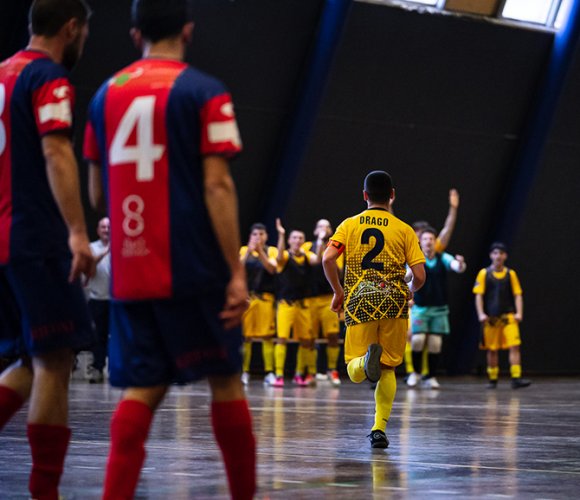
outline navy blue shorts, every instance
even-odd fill
[[[225,302],[224,294],[183,299],[124,302],[112,301],[110,313],[109,369],[111,386],[119,387],[148,387],[191,382],[213,375],[233,375],[241,371],[241,354],[242,336],[240,327],[225,330],[218,316]]]
[[[10,357],[33,356],[65,348],[77,351],[89,348],[95,340],[83,291],[79,282],[68,283],[71,262],[70,258],[55,258],[18,263],[0,267],[0,355]]]

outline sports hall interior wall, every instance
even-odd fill
[[[449,277],[452,334],[446,342],[443,368],[452,374],[482,371],[484,355],[477,351],[478,326],[475,317],[471,288],[478,269],[488,264],[487,251],[496,208],[551,49],[552,32],[503,25],[465,16],[435,15],[361,2],[353,2],[303,161],[287,210],[282,215],[287,228],[303,228],[308,237],[317,218],[329,218],[334,224],[364,208],[361,196],[363,175],[370,169],[382,168],[392,173],[397,189],[396,214],[407,222],[424,218],[441,229],[447,212],[447,191],[454,186],[462,193],[459,217],[449,251],[465,255],[469,267],[465,275]],[[260,208],[268,193],[296,99],[325,2],[321,0],[197,0],[194,42],[187,60],[226,82],[233,95],[246,151],[232,164],[241,203],[240,217],[244,235],[252,222],[262,219]],[[580,339],[570,313],[577,303],[573,286],[580,278],[577,266],[569,265],[580,251],[576,187],[580,184],[579,97],[580,61],[576,53],[561,97],[542,163],[510,252],[510,264],[518,271],[525,293],[525,321],[522,325],[524,371],[547,374],[580,373]],[[72,75],[77,88],[76,148],[79,155],[86,107],[94,91],[108,76],[138,56],[128,36],[130,0],[93,0],[94,15],[84,57]],[[3,29],[2,56],[7,57],[25,37],[14,28],[26,20],[14,9],[10,40]],[[89,210],[89,225],[95,228],[98,215]]]

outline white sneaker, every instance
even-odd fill
[[[420,377],[418,373],[412,372],[407,379],[407,382],[406,382],[409,387],[416,387],[419,381]]]
[[[249,384],[250,378],[250,374],[247,372],[243,372],[241,376],[241,380],[242,384],[247,386]]]
[[[265,377],[263,381],[263,384],[267,386],[269,386],[273,384],[276,380],[276,376],[273,372],[269,372]]]
[[[434,376],[429,378],[423,381],[423,387],[430,389],[440,389],[440,385]]]

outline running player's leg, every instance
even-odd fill
[[[382,347],[381,364],[381,377],[377,384],[375,391],[375,421],[371,432],[378,430],[385,432],[388,421],[391,413],[396,391],[396,380],[394,370],[403,360],[406,341],[407,327],[407,319],[384,319],[379,321],[379,340]]]
[[[238,377],[234,376],[212,376],[208,378],[212,394],[211,420],[215,436],[223,456],[232,498],[238,500],[249,500],[253,498],[256,490],[256,444],[252,429],[252,420],[247,401]]]
[[[373,378],[372,382],[377,382],[380,377],[380,362],[381,348],[378,344],[379,340],[378,331],[378,321],[370,321],[365,323],[355,324],[347,327],[344,349],[348,375],[352,382],[357,383],[361,383],[368,378],[367,368],[370,360],[372,367],[372,374]]]

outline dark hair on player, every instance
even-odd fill
[[[429,233],[435,235],[433,236],[437,237],[437,232],[434,228],[430,226],[427,226],[421,229],[420,237],[421,236],[425,233]]]
[[[493,242],[490,247],[490,253],[497,249],[498,250],[499,250],[502,252],[507,253],[507,247],[503,242],[495,241],[497,242]]]
[[[91,10],[85,0],[35,0],[32,4],[29,11],[29,22],[32,34],[41,36],[50,37],[57,35],[61,28],[71,19],[78,19],[83,25],[87,22],[91,14]]]
[[[262,223],[254,223],[250,228],[250,233],[254,231],[254,230],[267,231],[267,230],[266,226]]]
[[[367,194],[369,200],[374,203],[386,203],[390,198],[392,193],[393,185],[391,176],[386,172],[377,170],[371,172],[365,177],[364,184],[364,190]]]
[[[141,31],[142,36],[146,39],[154,43],[166,38],[170,38],[179,34],[183,28],[185,24],[192,21],[192,9],[191,0],[133,0],[132,9],[132,23],[133,27]]]
[[[426,228],[431,226],[427,223],[429,222],[421,220],[423,221],[416,221],[412,223],[412,227],[414,231],[421,231]]]

